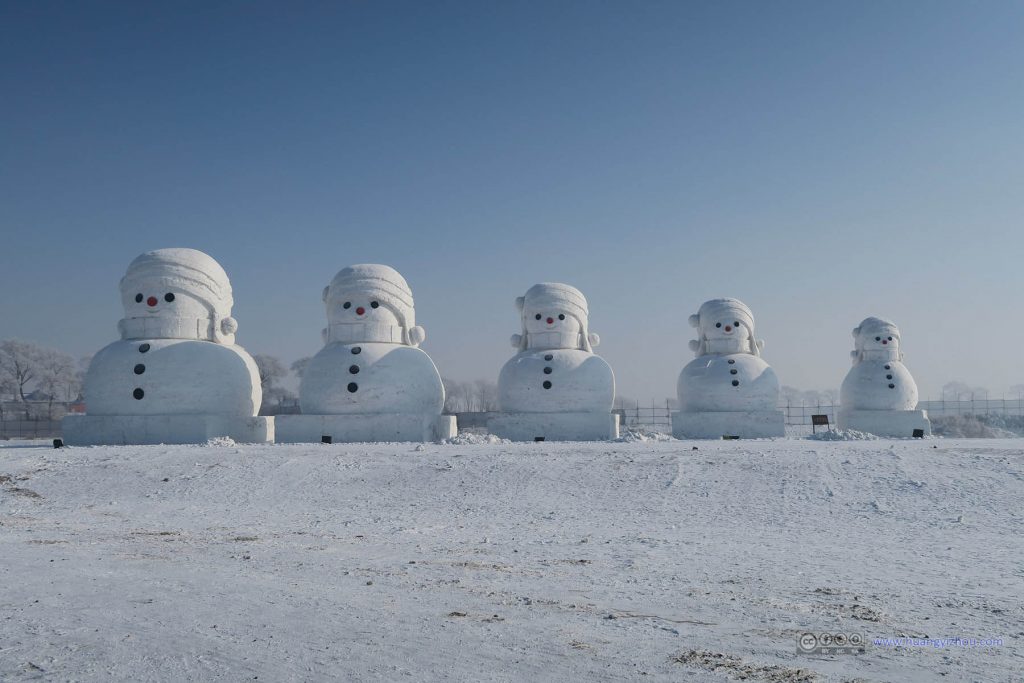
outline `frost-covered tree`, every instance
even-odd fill
[[[312,359],[309,357],[303,357],[293,362],[290,366],[291,372],[297,376],[301,380],[303,374],[308,364]]]
[[[48,349],[40,349],[37,355],[37,386],[47,397],[49,418],[54,418],[53,407],[55,401],[70,402],[79,392],[80,388],[78,367],[74,358],[59,351]]]
[[[277,381],[287,376],[288,372],[284,365],[278,358],[268,355],[254,354],[253,358],[257,366],[261,383],[261,387],[265,392],[276,385]]]
[[[969,398],[972,391],[971,387],[967,384],[961,381],[951,381],[942,386],[942,400],[947,401],[955,401]]]
[[[13,387],[13,392],[17,398],[23,402],[26,400],[26,389],[40,376],[40,363],[45,351],[40,345],[14,340],[5,340],[0,343],[0,373],[5,379],[7,385]]]
[[[782,385],[780,392],[780,396],[783,403],[790,405],[800,403],[802,391],[798,388],[786,385]]]

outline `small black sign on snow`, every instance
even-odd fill
[[[332,444],[333,441],[332,436],[328,435],[322,435],[321,440],[322,444]]]

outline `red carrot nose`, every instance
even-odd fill
[[[150,296],[147,300],[147,302],[148,306],[153,307],[157,305],[158,301],[156,297]]]
[[[549,317],[547,319],[547,323],[549,324],[553,324],[554,320],[553,318]]]
[[[732,331],[732,326],[726,325],[724,329],[725,329],[726,332]]]
[[[357,307],[356,311],[357,315],[363,315],[365,312],[365,308],[361,307]]]

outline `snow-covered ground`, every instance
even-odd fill
[[[1018,681],[1024,671],[1023,440],[779,441],[480,444],[453,445],[350,445],[48,448],[45,444],[0,446],[0,680],[406,680],[935,681]],[[868,641],[863,655],[798,655],[797,637],[805,632],[862,634]],[[886,648],[872,640],[907,636],[921,638],[1000,638],[1003,645]]]

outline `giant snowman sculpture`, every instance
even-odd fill
[[[425,339],[425,329],[416,325],[412,293],[404,278],[390,266],[362,263],[342,269],[322,292],[329,326],[323,332],[325,346],[305,367],[300,386],[301,415],[278,416],[276,430],[278,442],[332,442],[431,441],[453,437],[456,432],[455,417],[441,415],[446,395],[437,369],[429,356],[417,346]]]
[[[600,343],[598,336],[588,332],[588,308],[586,298],[575,288],[561,283],[541,283],[533,286],[515,302],[521,316],[522,333],[512,336],[512,345],[520,351],[503,366],[498,379],[499,411],[488,417],[488,430],[497,436],[522,441],[547,440],[604,440],[618,438],[618,416],[611,413],[615,392],[614,376],[609,364],[591,350]]]
[[[266,442],[274,440],[273,418],[256,417],[262,398],[258,369],[248,353],[233,342],[238,323],[230,316],[233,303],[230,281],[221,266],[207,254],[192,249],[172,248],[143,253],[133,261],[119,284],[126,317],[117,324],[122,337],[93,356],[84,381],[85,415],[69,415],[62,422],[63,438],[69,445],[185,443],[202,443],[213,437],[225,436],[241,442]]]
[[[837,417],[838,426],[842,429],[852,429],[886,437],[911,437],[917,429],[921,435],[930,435],[931,427],[925,411],[917,410],[918,392],[915,381],[903,363],[900,332],[895,323],[870,316],[852,331],[856,347],[851,353],[853,365],[843,382],[840,392],[840,407]]]
[[[751,438],[780,437],[785,435],[784,414],[778,408],[780,386],[774,371],[760,356],[764,341],[755,339],[752,311],[743,303],[731,297],[706,301],[695,315],[690,316],[689,323],[698,330],[699,338],[689,343],[697,357],[684,367],[678,379],[677,388],[679,411],[672,414],[673,432],[677,438],[713,438],[732,437]]]

